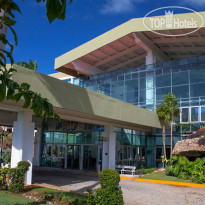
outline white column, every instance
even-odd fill
[[[103,141],[102,159],[102,169],[109,168],[115,169],[115,162],[116,144],[116,133],[114,133],[113,126],[111,125],[108,125],[104,126],[103,138],[107,138],[107,141]]]
[[[40,156],[41,152],[42,136],[42,128],[37,128],[37,131],[35,135],[34,151],[34,158],[33,165],[36,166],[40,166]]]
[[[156,58],[153,54],[152,52],[147,52],[146,61],[146,65],[152,64],[156,63]]]
[[[153,91],[154,83],[154,78],[153,73],[147,73],[146,80],[146,104],[149,105],[153,105],[154,101],[154,89]],[[151,66],[148,65],[153,64],[156,62],[156,58],[153,54],[152,52],[148,52],[146,58],[146,60],[147,70],[151,69]]]
[[[30,185],[32,182],[32,165],[33,151],[34,131],[35,125],[32,121],[32,112],[30,111],[26,111],[22,112],[19,112],[18,115],[17,120],[18,121],[14,122],[14,127],[12,145],[11,165],[11,169],[12,168],[16,167],[19,161],[28,161],[32,164],[31,165],[25,176],[25,184]]]

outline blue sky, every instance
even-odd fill
[[[57,20],[50,24],[46,17],[45,3],[36,4],[36,0],[25,0],[25,3],[21,0],[16,0],[23,14],[16,15],[17,23],[15,27],[18,37],[18,45],[15,49],[14,54],[15,63],[22,60],[25,61],[29,59],[35,59],[38,64],[38,71],[45,74],[54,73],[54,62],[55,58],[76,47],[90,40],[115,27],[133,18],[143,17],[151,10],[164,6],[184,6],[199,11],[205,11],[205,0],[75,0],[72,4],[67,7],[66,19],[64,21],[60,20]],[[13,42],[10,32],[7,37]]]

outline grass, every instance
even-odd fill
[[[22,194],[16,195],[14,195],[9,192],[4,191],[0,191],[0,205],[17,205],[15,204],[22,205],[40,205],[43,203],[36,202],[34,201],[23,197]],[[38,193],[58,194],[62,193],[64,194],[72,200],[77,199],[82,200],[86,200],[86,196],[75,193],[63,191],[47,188],[41,187],[37,187],[33,186],[31,187],[26,187],[24,193],[32,191],[34,191]]]
[[[0,204],[3,205],[8,205],[23,204],[38,204],[32,200],[26,198],[13,195],[9,194],[11,193],[5,192],[0,192]]]
[[[48,188],[40,187],[33,187],[29,188],[29,191],[32,190],[38,193],[44,193],[55,194],[53,193],[58,194],[62,193],[64,194],[72,200],[77,199],[82,200],[86,200],[86,196],[84,195],[79,194],[71,192],[62,191]]]
[[[176,177],[171,176],[167,176],[164,172],[155,172],[147,174],[146,174],[142,177],[139,178],[146,179],[160,180],[167,181],[171,181],[180,182],[184,182],[191,183],[191,182],[190,180],[186,180],[180,179]]]

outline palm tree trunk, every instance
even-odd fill
[[[173,143],[173,110],[172,108],[171,119],[171,146],[170,153],[170,157],[172,157]]]
[[[166,160],[166,151],[165,138],[165,125],[163,125],[163,134],[162,132],[163,136],[163,142],[164,156]]]

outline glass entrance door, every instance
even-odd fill
[[[68,145],[67,150],[67,168],[70,169],[79,169],[79,162],[80,150],[80,146],[78,145]]]
[[[96,167],[98,159],[98,145],[84,145],[83,148],[83,169],[92,170],[96,171]]]

